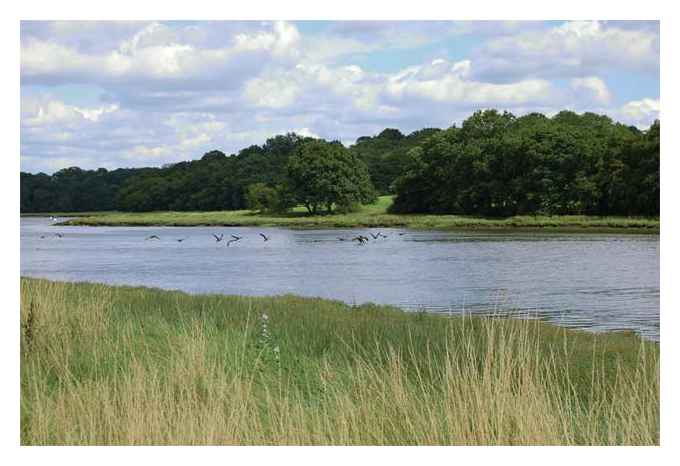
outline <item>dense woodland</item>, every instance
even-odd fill
[[[386,129],[376,136],[359,138],[349,149],[336,141],[330,142],[290,134],[273,137],[260,146],[254,145],[230,156],[218,151],[209,152],[200,159],[158,168],[80,170],[76,167],[63,169],[52,175],[21,173],[21,212],[67,212],[109,210],[138,211],[171,210],[228,210],[250,208],[263,211],[284,212],[296,205],[304,205],[310,214],[350,211],[360,203],[370,202],[379,194],[396,194],[391,211],[398,213],[450,213],[490,216],[507,216],[521,214],[570,214],[659,216],[660,123],[656,122],[646,131],[614,122],[606,116],[563,111],[551,118],[535,113],[520,117],[491,110],[477,112],[461,124],[444,130],[425,129],[406,135],[395,129]]]

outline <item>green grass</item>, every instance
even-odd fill
[[[629,333],[592,334],[559,328],[539,321],[492,318],[449,318],[372,305],[353,307],[335,301],[289,296],[255,298],[213,295],[197,296],[162,290],[21,279],[21,444],[26,445],[248,444],[303,445],[572,445],[657,445],[659,441],[659,346]]]
[[[71,225],[114,226],[279,226],[294,228],[303,228],[404,227],[408,228],[452,230],[458,229],[497,230],[530,230],[608,232],[659,233],[659,220],[646,218],[571,216],[518,216],[502,219],[495,219],[454,215],[424,215],[416,214],[402,215],[388,214],[387,209],[391,204],[392,196],[381,196],[374,204],[361,206],[360,210],[354,213],[310,216],[300,206],[287,214],[280,215],[262,214],[248,210],[205,212],[157,212],[139,213],[105,212],[94,215],[75,218],[64,223]]]

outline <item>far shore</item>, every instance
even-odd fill
[[[297,228],[405,228],[432,230],[458,230],[531,232],[535,231],[587,233],[632,233],[659,234],[661,221],[657,218],[623,217],[606,217],[579,215],[529,215],[504,218],[490,218],[454,215],[410,214],[388,214],[387,209],[391,203],[391,196],[383,196],[374,204],[363,206],[355,213],[310,216],[299,207],[286,214],[267,214],[248,210],[201,212],[179,212],[175,211],[153,212],[77,212],[39,213],[21,214],[26,217],[53,216],[59,218],[70,217],[56,225],[85,226],[254,226]]]

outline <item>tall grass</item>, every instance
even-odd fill
[[[561,329],[538,321],[489,318],[452,318],[408,313],[374,305],[348,306],[338,302],[289,296],[266,298],[195,296],[161,290],[21,279],[21,444],[54,445],[221,444],[280,445],[573,445],[650,445],[659,443],[659,346],[629,334],[592,334]]]
[[[207,212],[152,212],[140,213],[118,212],[105,212],[71,219],[65,224],[101,226],[134,225],[138,226],[153,225],[176,226],[214,225],[231,226],[282,226],[303,228],[400,227],[427,229],[547,229],[553,231],[574,231],[652,233],[659,233],[659,219],[644,218],[580,216],[576,215],[562,216],[518,216],[507,218],[485,218],[456,215],[435,215],[413,214],[406,215],[388,214],[387,210],[392,202],[392,196],[382,196],[373,204],[363,206],[355,213],[309,216],[301,207],[287,214],[262,214],[248,210]]]

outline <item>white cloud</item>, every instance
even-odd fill
[[[23,98],[21,102],[21,124],[27,126],[36,126],[62,124],[75,124],[89,122],[97,122],[103,114],[115,112],[120,109],[117,103],[95,108],[84,108],[76,106],[68,105],[58,100],[54,100],[33,98]]]
[[[595,76],[591,76],[589,77],[571,79],[571,87],[577,91],[584,90],[597,102],[603,104],[607,104],[612,100],[612,96],[605,82],[601,79]]]
[[[280,108],[285,107],[293,103],[301,91],[301,87],[293,81],[289,81],[283,77],[280,78],[274,77],[268,78],[255,78],[247,82],[245,88],[245,94],[248,100],[257,106],[273,108]]]
[[[642,129],[647,128],[657,119],[660,117],[660,103],[659,99],[644,98],[644,99],[629,102],[622,106],[618,113],[622,120],[635,125]]]
[[[318,134],[314,133],[310,128],[304,127],[305,128],[300,128],[292,130],[292,132],[296,133],[297,135],[305,137],[309,137],[318,139],[321,138]]]
[[[646,127],[659,113],[659,103],[654,90],[637,90],[639,97],[627,102],[616,101],[617,77],[624,72],[629,76],[658,72],[658,24],[573,22],[556,26],[542,22],[518,23],[478,22],[340,22],[303,35],[294,23],[248,22],[180,23],[146,22],[21,22],[21,140],[22,170],[52,170],[57,160],[84,168],[157,165],[195,158],[215,148],[230,154],[252,144],[261,144],[269,137],[291,131],[307,136],[348,141],[392,127],[408,132],[425,127],[446,127],[461,121],[477,109],[493,107],[520,115],[534,111],[550,114],[564,108],[605,113],[626,123]],[[450,59],[453,49],[469,54],[457,60]],[[82,87],[98,89],[85,95],[77,94]],[[464,45],[474,38],[475,45],[458,47],[457,36]],[[409,62],[395,70],[402,57]],[[80,84],[64,91],[62,84]]]
[[[236,35],[235,40],[235,49],[248,51],[257,50],[270,50],[275,54],[281,56],[285,56],[289,54],[295,55],[297,52],[295,48],[300,39],[300,35],[296,27],[289,23],[282,21],[278,21],[274,23],[271,31],[263,31],[252,34],[244,33]]]
[[[617,23],[603,23],[596,21],[571,21],[547,30],[523,32],[492,39],[482,47],[476,59],[484,64],[479,74],[496,78],[518,74],[531,74],[540,76],[581,75],[585,72],[615,68],[628,70],[642,71],[659,74],[659,37],[658,30],[650,29],[633,29],[621,26]]]
[[[158,158],[165,157],[171,154],[171,149],[167,146],[154,146],[138,145],[124,152],[123,156],[127,158],[138,159],[142,159],[146,161],[151,158]]]
[[[181,145],[184,147],[199,147],[211,141],[212,138],[206,133],[200,133],[198,135],[186,138],[181,141]]]
[[[394,75],[389,77],[385,91],[391,96],[402,99],[408,97],[418,97],[439,102],[448,102],[466,104],[499,105],[497,104],[516,105],[549,100],[553,94],[552,86],[548,81],[539,79],[531,79],[505,84],[498,84],[476,81],[467,79],[472,66],[469,60],[452,63],[442,59],[436,59],[428,65],[410,67]]]
[[[128,39],[121,42],[117,48],[103,53],[92,53],[80,51],[76,47],[62,44],[31,36],[26,37],[21,44],[21,70],[22,80],[29,82],[81,81],[115,83],[119,80],[179,80],[191,87],[208,79],[219,80],[223,86],[238,78],[244,72],[252,72],[268,64],[294,59],[298,53],[296,46],[300,35],[294,25],[283,22],[276,22],[259,32],[245,32],[233,35],[229,44],[218,47],[199,47],[188,42],[182,42],[183,38],[169,27],[159,23],[150,23]]]

